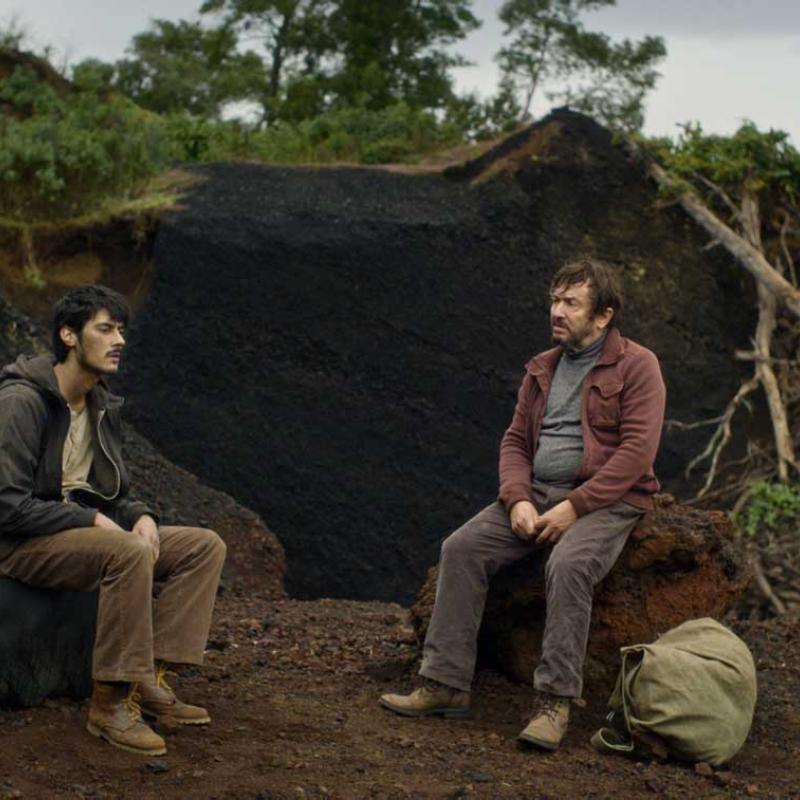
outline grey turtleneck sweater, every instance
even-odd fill
[[[533,474],[535,482],[560,487],[572,487],[583,458],[583,443],[581,421],[581,392],[583,381],[599,357],[606,333],[582,351],[574,352],[564,351],[554,374],[543,419],[533,465]]]

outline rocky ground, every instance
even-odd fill
[[[417,649],[406,610],[397,605],[326,600],[309,602],[268,599],[226,592],[221,596],[204,669],[181,677],[182,695],[207,705],[213,718],[212,726],[167,733],[169,752],[165,758],[150,760],[113,749],[84,731],[86,703],[57,699],[35,709],[0,712],[0,798],[156,798],[160,800],[257,798],[522,798],[529,800],[588,798],[787,798],[800,798],[800,716],[796,700],[800,689],[800,620],[745,624],[738,630],[752,648],[758,664],[760,697],[752,733],[742,752],[724,769],[644,762],[598,755],[587,740],[602,720],[603,698],[591,698],[586,708],[576,708],[568,739],[558,754],[522,752],[513,741],[530,702],[530,690],[491,672],[479,673],[474,700],[476,715],[471,721],[408,720],[395,717],[375,704],[380,692],[411,686]]]

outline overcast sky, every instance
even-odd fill
[[[709,131],[730,133],[747,117],[763,128],[773,127],[789,131],[796,146],[800,145],[800,0],[618,0],[616,7],[585,15],[586,28],[605,32],[614,38],[660,35],[666,39],[668,55],[661,68],[662,78],[648,100],[645,129],[650,134],[674,134],[679,123],[696,119]],[[202,0],[5,0],[0,0],[0,22],[5,23],[14,15],[32,31],[36,45],[53,44],[62,56],[72,62],[92,56],[111,61],[121,56],[133,35],[146,28],[150,18],[193,18]],[[497,70],[492,58],[501,45],[503,30],[495,16],[502,0],[473,0],[473,9],[484,25],[457,48],[476,65],[455,71],[457,88],[491,95],[497,83]],[[548,102],[542,97],[533,109],[538,114],[548,110]]]

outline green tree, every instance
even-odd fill
[[[480,24],[470,11],[471,0],[393,0],[392,4],[379,0],[205,0],[200,12],[221,15],[224,26],[237,32],[240,42],[258,41],[264,51],[266,73],[262,104],[264,121],[269,123],[277,119],[299,120],[315,116],[328,109],[355,106],[378,110],[402,101],[413,108],[442,108],[453,96],[450,68],[465,62],[445,48],[460,39]]]
[[[522,116],[522,109],[518,101],[517,93],[511,81],[502,79],[495,95],[484,101],[476,93],[470,93],[454,97],[447,105],[444,121],[463,133],[463,137],[471,141],[486,139],[508,133],[518,126]]]
[[[117,62],[114,85],[143,108],[158,112],[186,112],[206,118],[218,118],[225,104],[237,100],[252,98],[260,93],[263,83],[263,62],[255,52],[238,52],[236,31],[224,25],[213,29],[204,29],[198,22],[154,20],[150,29],[135,36],[129,49],[130,57]]]
[[[667,54],[661,37],[647,36],[637,43],[626,39],[616,44],[605,34],[585,30],[579,16],[586,11],[615,5],[616,0],[505,0],[498,14],[505,27],[504,35],[513,38],[498,53],[496,58],[505,79],[511,81],[524,98],[523,115],[528,118],[536,94],[544,88],[549,99],[568,103],[575,108],[591,114],[609,126],[631,131],[640,129],[643,121],[643,101],[647,92],[653,88],[659,75],[654,66]]]
[[[287,104],[292,116],[301,118],[321,112],[323,92],[320,83],[322,60],[336,48],[328,34],[327,21],[332,9],[332,0],[205,0],[200,9],[200,13],[221,16],[224,30],[234,32],[240,43],[257,42],[264,52],[263,78],[258,100],[262,108],[263,121],[271,122],[280,116],[282,108]]]
[[[466,62],[444,48],[462,39],[480,24],[470,10],[472,0],[395,0],[391,4],[380,0],[337,0],[335,9],[329,21],[331,38],[337,42],[340,56],[331,76],[331,87],[338,105],[360,105],[377,110],[400,100],[415,108],[435,108],[444,106],[453,98],[451,68]]]
[[[116,75],[116,69],[114,65],[94,58],[90,58],[78,63],[72,68],[71,77],[74,84],[81,90],[93,91],[98,93],[112,91]]]

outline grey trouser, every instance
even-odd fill
[[[36,587],[84,591],[99,590],[96,632],[93,656],[93,679],[103,681],[145,682],[152,679],[154,658],[173,663],[202,664],[218,583],[226,552],[225,544],[215,532],[206,529],[160,526],[160,554],[155,562],[151,546],[141,537],[132,533],[100,528],[73,529],[26,540],[0,562],[0,574]],[[165,582],[157,598],[153,599],[153,579]]]
[[[547,560],[545,568],[546,588],[546,617],[541,660],[534,674],[535,689],[566,697],[581,697],[583,668],[591,615],[593,589],[608,573],[616,561],[642,512],[629,504],[619,502],[579,518],[553,546],[522,540],[513,533],[505,507],[496,502],[483,510],[446,539],[442,546],[435,603],[425,642],[420,672],[423,676],[464,691],[469,691],[474,673],[477,650],[477,638],[490,578],[502,567],[539,550]],[[568,490],[534,485],[534,505],[542,514],[567,497]]]

